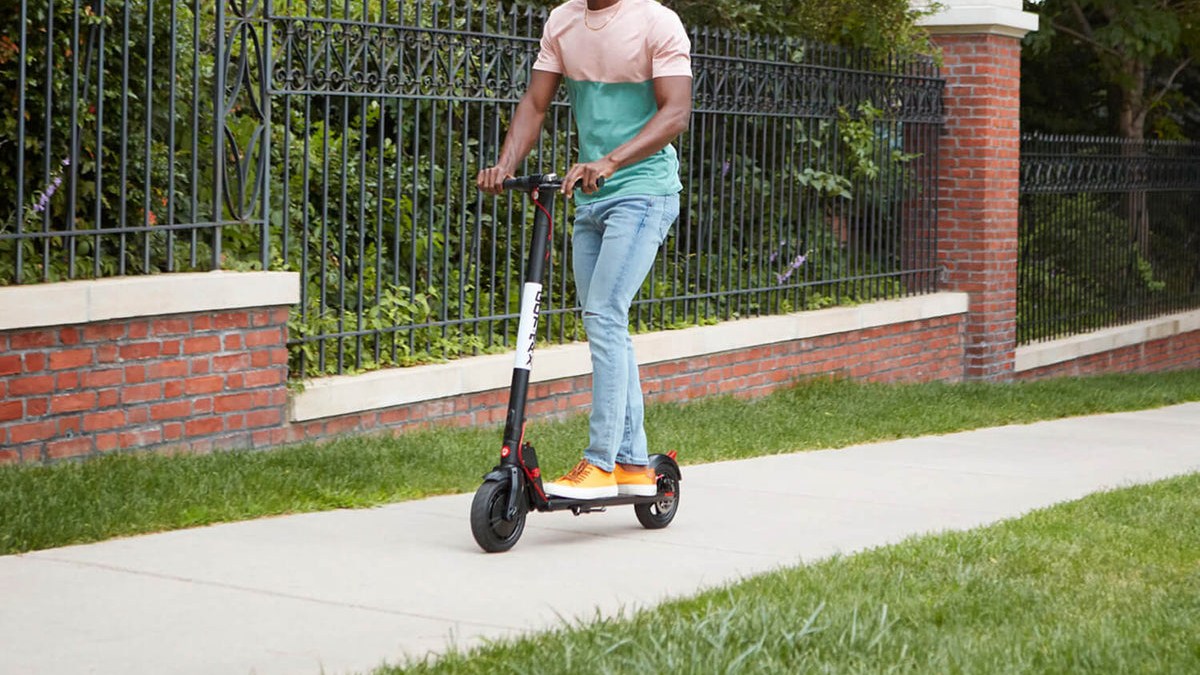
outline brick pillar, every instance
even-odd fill
[[[943,55],[944,98],[946,123],[940,145],[939,228],[938,261],[945,271],[944,289],[970,293],[970,311],[966,328],[965,378],[1001,381],[1012,376],[1015,355],[1017,247],[1019,181],[1019,109],[1021,36],[1038,25],[1036,16],[1021,11],[1021,0],[951,0],[943,3],[948,9],[923,21]]]

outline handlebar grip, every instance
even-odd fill
[[[503,188],[509,190],[530,191],[540,186],[543,178],[542,174],[533,174],[531,175],[506,179],[503,183]]]
[[[603,177],[598,177],[596,182],[597,190],[603,187],[606,179]],[[581,182],[577,182],[575,186],[577,188],[580,186]],[[560,186],[562,181],[559,181]]]

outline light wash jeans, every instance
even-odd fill
[[[648,463],[647,442],[643,424],[643,399],[638,369],[628,328],[631,302],[651,269],[659,248],[679,214],[679,195],[615,197],[577,206],[573,234],[573,268],[592,360],[592,405],[589,429],[590,442],[583,458],[607,472],[614,470],[614,462],[643,466]]]

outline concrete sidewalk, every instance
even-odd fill
[[[1096,491],[1200,470],[1200,403],[1148,411],[1115,414],[684,468],[680,513],[667,530],[643,531],[628,506],[593,515],[531,514],[522,540],[508,553],[488,556],[477,549],[468,527],[469,494],[368,509],[281,517],[0,557],[0,673],[206,673],[362,673],[387,660],[505,636],[646,605],[778,567],[895,542],[915,534],[983,525]]]

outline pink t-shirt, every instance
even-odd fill
[[[692,76],[690,57],[690,41],[682,23],[676,13],[653,0],[623,0],[603,10],[589,11],[586,0],[570,0],[552,11],[543,31],[540,54],[533,68],[561,74],[573,80],[600,83],[644,82],[657,77],[674,76]]]
[[[596,161],[637,135],[658,110],[653,84],[655,78],[677,76],[691,77],[690,40],[677,14],[653,0],[623,0],[601,11],[588,11],[586,0],[570,0],[552,11],[544,28],[539,55],[533,68],[563,75],[577,122],[581,162]],[[634,194],[649,195],[675,194],[680,191],[679,166],[674,147],[669,145],[653,155],[618,171],[597,194],[576,196],[582,202]]]

